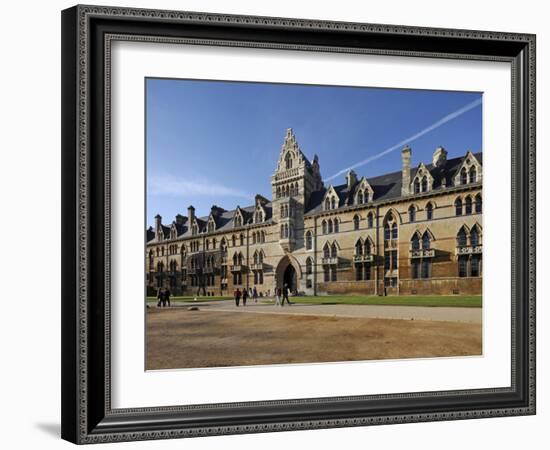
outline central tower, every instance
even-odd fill
[[[304,212],[312,193],[323,188],[317,154],[311,163],[300,149],[292,129],[288,128],[286,133],[275,172],[272,177],[272,189],[273,221],[279,228],[279,243],[285,252],[291,252],[304,245],[303,231],[304,227]]]

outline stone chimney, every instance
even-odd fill
[[[158,240],[160,237],[162,225],[162,218],[159,213],[155,217],[155,235]]]
[[[432,162],[433,166],[436,167],[440,167],[444,165],[446,161],[447,153],[447,152],[442,146],[438,146],[433,155]]]
[[[401,195],[406,196],[410,195],[410,168],[411,150],[409,146],[405,146],[402,151],[402,184]]]
[[[346,179],[347,187],[350,188],[357,183],[357,176],[355,172],[351,169],[347,172]]]
[[[190,224],[193,222],[195,214],[195,209],[191,204],[188,208],[188,223]]]

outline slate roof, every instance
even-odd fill
[[[395,200],[401,197],[402,179],[402,170],[366,179],[374,191],[373,201]],[[452,186],[452,180],[463,161],[465,157],[465,156],[448,159],[443,166],[437,168],[432,164],[425,165],[428,170],[434,178],[433,189],[437,189],[441,187],[442,180],[445,179],[447,186]],[[339,207],[352,204],[355,193],[355,189],[359,184],[359,182],[350,188],[346,184],[333,186],[340,200]],[[328,187],[314,193],[305,209],[305,214],[311,214],[322,211],[322,202]],[[472,154],[482,165],[482,152]],[[413,167],[410,174],[412,180],[416,174],[418,167]]]
[[[366,179],[375,193],[372,201],[387,201],[401,198],[402,170]],[[441,188],[443,178],[448,186],[452,186],[452,180],[466,156],[448,159],[442,167],[436,167],[432,164],[425,165],[428,170],[434,178],[433,189]],[[213,216],[216,223],[216,232],[234,230],[233,219],[237,209],[231,210],[224,210],[220,208],[218,213]],[[359,185],[360,180],[349,188],[346,184],[333,186],[339,198],[339,208],[353,204],[356,189]],[[326,187],[311,194],[309,201],[305,208],[305,214],[313,214],[323,210],[322,204],[327,188]],[[188,226],[187,216],[185,217],[182,224],[176,224],[178,231],[178,237],[186,238],[191,236],[191,231]],[[241,207],[245,225],[251,224],[256,206]],[[264,225],[272,222],[272,202],[263,205],[266,215]],[[206,231],[209,216],[196,218],[200,232]],[[154,233],[153,229],[147,229],[147,242],[154,239]],[[170,236],[170,228],[162,225],[166,239]],[[418,171],[418,166],[411,169],[410,175],[412,180]],[[482,164],[482,152],[472,154]],[[309,162],[305,156],[305,161]]]

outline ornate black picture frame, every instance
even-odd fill
[[[76,6],[62,12],[62,429],[62,438],[79,444],[90,443],[322,428],[535,414],[535,35],[289,19],[89,6]],[[117,40],[138,40],[149,42],[248,47],[326,52],[337,52],[510,62],[512,67],[512,315],[512,357],[511,386],[502,388],[359,396],[129,409],[111,408],[110,299],[110,44]]]

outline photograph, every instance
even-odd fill
[[[148,78],[144,79],[146,172],[145,253],[145,370],[342,362],[416,358],[473,357],[482,355],[483,231],[483,93],[454,91],[186,79]]]

